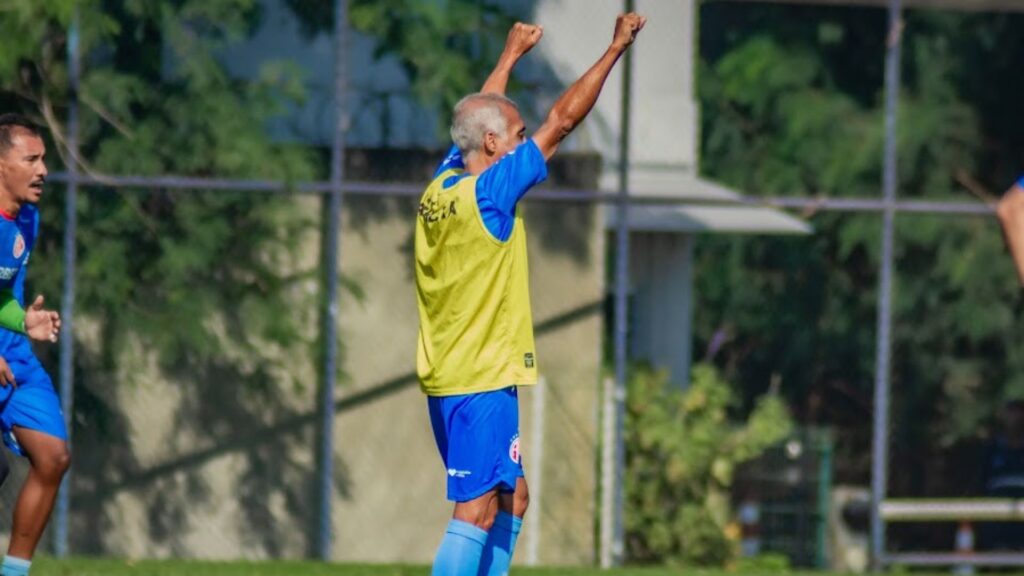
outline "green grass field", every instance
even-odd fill
[[[31,576],[264,576],[429,576],[429,567],[417,566],[325,564],[308,562],[202,562],[180,561],[137,561],[79,558],[63,560],[41,558],[33,563]],[[753,576],[760,573],[749,571],[740,572],[711,570],[652,568],[621,569],[604,571],[594,568],[558,568],[536,569],[518,568],[513,571],[516,576],[739,576]],[[836,573],[816,572],[805,572],[801,574],[824,576],[840,576]],[[764,574],[783,574],[779,572],[760,572]],[[914,576],[924,576],[916,571]]]

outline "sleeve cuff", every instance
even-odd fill
[[[535,183],[540,183],[546,180],[548,176],[548,171],[547,162],[539,148],[532,138],[528,138],[526,143],[524,145],[530,150],[530,154],[534,156],[533,160],[540,165]]]

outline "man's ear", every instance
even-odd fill
[[[497,135],[493,132],[486,132],[484,138],[483,145],[484,143],[484,151],[487,156],[493,155],[496,151],[498,146],[497,139]]]

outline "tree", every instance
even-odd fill
[[[349,5],[349,22],[352,28],[377,39],[376,57],[392,56],[396,58],[408,76],[413,94],[425,108],[439,112],[439,130],[446,133],[451,109],[462,96],[479,90],[481,81],[488,75],[503,47],[506,34],[514,19],[515,11],[499,3],[470,0],[455,0],[444,2],[426,2],[419,0],[350,0]],[[330,31],[334,25],[334,0],[285,0],[310,34]]]
[[[710,5],[703,9],[700,92],[703,109],[702,171],[756,195],[880,197],[882,148],[881,85],[885,27],[885,12],[871,9]],[[880,218],[874,215],[811,214],[816,231],[812,238],[705,239],[698,249],[698,345],[723,330],[733,339],[715,360],[726,369],[726,377],[741,382],[748,400],[766,387],[771,373],[781,376],[783,390],[803,421],[838,425],[838,481],[866,481],[869,469]],[[1020,298],[995,222],[981,217],[898,216],[893,336],[893,445],[899,463],[891,488],[897,493],[946,493],[970,489],[940,472],[952,462],[951,446],[984,437],[1000,401],[1022,394]],[[923,12],[908,13],[899,140],[900,198],[970,200],[964,182],[981,181],[974,189],[1000,190],[1010,181],[1012,158],[1022,158],[1020,134],[1005,128],[1022,122],[1022,111],[1005,96],[1021,89],[1021,80],[1001,72],[1000,66],[1024,55],[1024,46],[1011,31],[1020,27],[1020,16]]]
[[[76,354],[75,438],[91,457],[76,464],[76,492],[81,496],[81,530],[73,530],[79,551],[102,550],[103,503],[145,475],[152,461],[125,441],[131,424],[117,401],[120,386],[139,382],[153,359],[179,392],[180,405],[173,418],[213,443],[223,443],[247,432],[235,427],[242,421],[254,429],[301,413],[293,402],[282,402],[281,386],[294,391],[310,384],[301,378],[316,331],[315,271],[299,258],[316,228],[293,201],[245,192],[111,190],[100,186],[84,190],[79,201],[77,309]],[[69,89],[66,58],[67,34],[76,6],[81,17],[82,56],[80,169],[94,174],[151,175],[169,174],[301,181],[323,175],[312,151],[271,141],[264,122],[301,94],[287,63],[269,63],[257,82],[231,77],[217,58],[218,48],[250,34],[259,17],[257,0],[177,0],[169,3],[132,0],[53,1],[17,0],[6,5],[0,25],[0,102],[5,110],[21,110],[49,127],[54,170],[71,161],[64,143]],[[239,491],[253,525],[265,530],[269,491],[280,490],[293,515],[306,515],[306,465],[292,453],[297,431],[291,430],[245,449],[247,467],[240,477]],[[44,230],[29,280],[55,304],[61,280],[62,195],[51,187],[42,205]],[[196,470],[187,468],[183,478],[163,480],[151,510],[155,519],[149,527],[155,539],[171,539],[188,517],[183,511],[203,498]],[[164,448],[168,457],[192,449],[182,436]],[[266,548],[272,554],[281,545],[272,537]]]

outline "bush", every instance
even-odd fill
[[[730,520],[729,491],[736,466],[759,455],[766,449],[786,437],[792,429],[792,421],[782,400],[773,394],[761,396],[744,424],[730,420],[728,412],[736,397],[730,385],[722,380],[712,366],[698,365],[693,372],[692,384],[685,390],[669,384],[666,374],[637,366],[632,372],[628,385],[626,420],[625,524],[627,556],[631,562],[712,565],[723,565],[735,557],[738,549],[735,536],[726,530]]]

